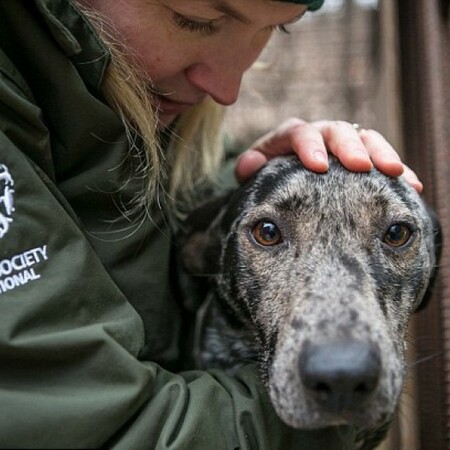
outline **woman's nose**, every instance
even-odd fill
[[[193,65],[186,69],[186,79],[199,90],[207,94],[216,102],[222,105],[230,105],[236,102],[238,96],[242,78],[245,69],[236,67],[231,60],[227,65],[198,63]]]
[[[198,89],[207,94],[216,102],[223,105],[230,105],[236,102],[244,72],[253,64],[266,44],[270,34],[263,30],[255,35],[251,35],[250,39],[245,38],[229,41],[224,45],[216,46],[209,49],[205,54],[201,55],[200,59],[186,69],[185,75],[188,81]]]

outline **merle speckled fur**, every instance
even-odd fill
[[[327,174],[314,174],[304,169],[295,156],[273,159],[247,184],[220,203],[215,200],[214,217],[208,228],[190,229],[184,240],[182,257],[189,272],[211,283],[208,299],[200,311],[197,339],[197,360],[200,368],[220,367],[230,372],[249,361],[257,361],[275,410],[284,422],[293,427],[307,429],[349,424],[359,428],[358,449],[371,449],[382,439],[396,409],[406,373],[405,350],[405,334],[410,317],[421,304],[437,265],[439,225],[417,193],[401,179],[387,177],[374,170],[369,173],[349,173],[333,158]],[[379,367],[373,390],[360,401],[334,406],[320,400],[320,395],[306,387],[301,365],[308,348],[338,348],[337,354],[345,354],[348,346],[364,345],[370,349],[367,359],[370,364],[373,352],[377,356]],[[261,246],[253,237],[254,226],[260,219],[276,224],[281,232],[283,242],[273,246]],[[399,248],[387,245],[383,238],[390,226],[396,223],[405,224],[412,233],[407,243]]]

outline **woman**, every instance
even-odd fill
[[[242,75],[261,51],[273,31],[299,19],[307,10],[320,8],[323,0],[77,0],[0,0],[0,361],[0,446],[20,448],[100,447],[177,449],[294,448],[352,448],[353,431],[344,427],[317,431],[293,431],[281,424],[271,409],[253,365],[249,364],[233,379],[220,372],[183,371],[182,349],[187,338],[186,313],[177,301],[170,266],[171,235],[180,202],[195,198],[200,186],[213,179],[222,158],[219,141],[220,106],[235,102]],[[271,156],[294,151],[309,169],[319,172],[327,169],[327,150],[333,153],[351,170],[368,170],[374,165],[389,175],[399,175],[405,170],[393,148],[375,131],[359,131],[343,121],[308,124],[293,118],[258,141],[237,160],[236,174],[243,181]],[[419,190],[421,185],[409,170],[408,178]]]

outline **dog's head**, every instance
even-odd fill
[[[405,372],[405,335],[409,318],[422,302],[437,264],[437,223],[414,190],[401,179],[389,178],[374,170],[369,173],[350,173],[333,159],[327,174],[314,174],[305,169],[295,157],[272,159],[252,181],[237,191],[218,212],[209,228],[193,234],[194,238],[186,246],[189,264],[195,273],[215,273],[216,294],[245,326],[252,330],[259,347],[261,369],[276,411],[287,424],[297,428],[315,428],[344,424],[369,427],[386,421],[394,412],[403,383]]]

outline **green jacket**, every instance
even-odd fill
[[[185,313],[174,297],[170,275],[171,231],[160,210],[154,207],[150,220],[145,216],[127,217],[121,212],[141,186],[137,178],[124,185],[124,169],[134,164],[128,153],[124,129],[116,114],[103,100],[98,88],[110,58],[92,30],[70,0],[0,0],[0,448],[92,448],[217,450],[222,449],[351,449],[352,433],[342,428],[317,432],[295,432],[282,425],[273,412],[254,366],[248,365],[234,379],[219,371],[182,371],[181,347],[186,338]]]

